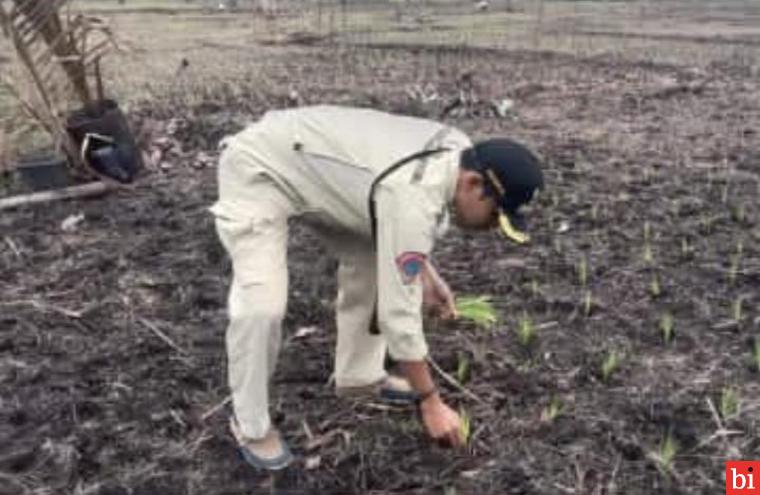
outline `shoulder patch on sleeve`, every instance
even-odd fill
[[[414,282],[421,273],[423,268],[426,257],[423,253],[410,251],[401,254],[396,257],[396,263],[402,278],[403,283],[408,285]]]

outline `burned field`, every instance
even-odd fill
[[[725,459],[758,458],[760,439],[757,424],[760,353],[760,210],[760,83],[740,60],[698,68],[543,53],[432,49],[398,46],[335,51],[312,47],[282,49],[282,64],[267,68],[271,87],[220,84],[188,103],[183,92],[133,107],[134,125],[152,132],[147,144],[157,160],[138,186],[99,198],[3,212],[0,224],[0,493],[154,494],[159,493],[333,493],[632,494],[721,493]],[[533,144],[547,160],[547,186],[531,213],[533,243],[515,248],[494,236],[453,232],[436,247],[438,266],[458,294],[491,294],[502,321],[489,330],[462,324],[430,324],[427,332],[435,362],[460,380],[478,400],[441,381],[446,395],[473,419],[469,452],[449,452],[427,442],[413,411],[336,399],[329,381],[335,334],[332,313],[335,264],[307,228],[295,221],[290,241],[290,299],[282,353],[274,387],[274,417],[302,460],[276,477],[253,473],[237,455],[227,424],[223,337],[229,267],[206,209],[215,198],[215,143],[270,107],[325,102],[371,106],[438,119],[461,90],[474,97],[447,112],[444,120],[478,137],[505,133]],[[501,117],[488,101],[513,99],[515,109]],[[338,63],[352,68],[350,77],[326,77]],[[84,218],[62,231],[62,221],[80,213]]]

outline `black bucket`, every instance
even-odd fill
[[[72,178],[70,175],[66,158],[52,154],[40,153],[20,157],[15,165],[15,169],[22,182],[30,189],[34,191],[39,191],[63,188],[69,186],[73,183]]]
[[[92,103],[70,114],[67,120],[67,131],[80,150],[88,135],[90,136],[84,158],[86,162],[95,172],[122,183],[132,182],[143,165],[141,153],[136,144],[125,117],[116,102],[112,100],[104,100],[99,102]]]

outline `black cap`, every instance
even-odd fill
[[[519,243],[527,242],[528,236],[523,232],[524,222],[518,210],[521,206],[530,202],[536,190],[544,187],[544,182],[540,159],[528,148],[510,139],[501,138],[482,141],[462,153],[462,167],[480,172],[485,177],[485,193],[496,199],[500,212],[500,225],[503,233],[509,238]]]

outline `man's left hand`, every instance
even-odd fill
[[[423,293],[423,304],[427,307],[433,309],[438,316],[445,320],[454,319],[458,316],[456,310],[454,296],[448,284],[440,277],[435,268],[430,262],[426,262],[425,267],[422,273]]]

